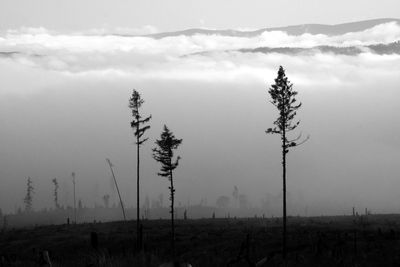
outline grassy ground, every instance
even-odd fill
[[[136,253],[136,244],[135,221],[71,225],[47,226],[3,231],[0,236],[0,266],[45,266],[39,253],[47,249],[54,266],[157,266],[169,260],[170,244],[170,224],[168,220],[144,221],[144,253]],[[347,217],[289,218],[289,250],[287,266],[400,266],[400,217],[395,215],[371,215],[360,217]],[[265,257],[267,262],[263,266],[283,266],[281,251],[281,221],[277,219],[268,219],[252,218],[250,219],[224,219],[178,220],[176,224],[176,238],[177,254],[180,260],[189,262],[194,266],[230,266],[251,266]],[[98,249],[93,249],[91,242],[91,232],[96,232],[98,236]]]

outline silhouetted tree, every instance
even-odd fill
[[[31,212],[32,210],[33,200],[33,196],[34,190],[33,183],[30,177],[28,177],[27,182],[27,188],[26,195],[24,199],[25,209],[26,212]]]
[[[125,211],[122,199],[117,182],[114,172],[113,167],[113,165],[110,159],[107,158],[106,160],[110,168],[111,173],[116,187],[120,202],[120,204],[123,214],[124,219],[126,222],[126,218]]]
[[[72,172],[72,176],[73,188],[74,204],[74,222],[76,225],[77,221],[76,208],[76,185],[75,176],[75,172]]]
[[[132,111],[132,115],[133,119],[130,124],[134,130],[134,134],[136,138],[137,152],[137,207],[136,205],[137,211],[137,226],[138,248],[141,249],[141,241],[139,237],[140,235],[140,192],[139,194],[140,188],[139,178],[140,174],[140,147],[144,142],[148,140],[148,138],[143,138],[143,136],[150,126],[145,124],[151,120],[151,115],[147,117],[143,118],[140,112],[140,109],[144,102],[144,101],[138,91],[133,90],[132,95],[129,101],[129,107]]]
[[[58,182],[56,178],[55,178],[53,179],[52,180],[52,181],[54,185],[54,198],[55,208],[58,209],[60,208],[58,201],[58,192],[59,186]]]
[[[158,175],[163,177],[167,177],[170,183],[169,190],[170,188],[171,211],[170,209],[171,217],[171,234],[172,256],[175,261],[175,248],[174,217],[174,198],[175,190],[173,182],[173,172],[179,164],[180,156],[173,160],[174,154],[174,150],[182,143],[182,139],[177,139],[171,131],[164,124],[164,129],[159,140],[156,140],[157,147],[153,149],[153,158],[157,161],[161,163],[161,168],[159,173],[158,171]]]
[[[301,134],[296,138],[290,141],[287,137],[287,134],[297,128],[300,122],[301,121],[294,121],[297,110],[301,107],[301,103],[297,104],[296,99],[297,92],[293,90],[293,84],[289,82],[288,78],[286,77],[284,68],[280,66],[277,77],[274,84],[270,87],[268,92],[272,99],[271,103],[279,110],[279,117],[274,122],[274,127],[267,129],[266,134],[279,134],[281,138],[283,178],[283,258],[286,259],[286,242],[287,238],[286,225],[286,155],[289,151],[289,148],[297,146],[305,142],[308,138],[308,136],[305,140],[299,141],[301,138]]]

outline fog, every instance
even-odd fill
[[[177,203],[198,203],[205,197],[212,206],[220,195],[231,196],[235,184],[248,197],[252,206],[258,207],[267,194],[271,200],[271,214],[280,215],[282,187],[279,137],[264,134],[278,115],[269,99],[268,88],[273,82],[279,66],[283,64],[303,106],[298,114],[301,124],[298,132],[311,135],[308,142],[288,154],[288,214],[314,215],[350,213],[353,205],[362,210],[366,207],[373,212],[392,213],[400,211],[400,182],[399,178],[400,134],[398,107],[400,76],[400,58],[399,54],[377,55],[368,51],[352,56],[316,52],[312,54],[294,56],[276,53],[240,53],[237,49],[265,46],[276,47],[310,47],[318,45],[344,46],[388,43],[400,40],[400,27],[395,23],[388,23],[360,32],[331,37],[315,35],[290,36],[283,32],[266,32],[255,38],[226,37],[209,35],[184,36],[163,38],[74,35],[50,32],[45,29],[10,31],[0,37],[0,147],[0,209],[10,213],[23,206],[27,176],[32,177],[35,189],[33,204],[35,210],[53,206],[53,178],[60,180],[60,205],[72,205],[72,172],[76,173],[78,198],[89,207],[101,202],[103,194],[111,194],[117,202],[105,157],[113,162],[124,200],[129,207],[135,204],[136,155],[128,100],[134,87],[140,92],[145,100],[143,112],[152,116],[149,140],[142,148],[142,202],[146,195],[154,199],[161,193],[168,196],[168,182],[157,174],[159,166],[151,157],[151,150],[165,123],[183,142],[177,153],[183,158],[175,174]],[[206,51],[210,53],[192,54]]]

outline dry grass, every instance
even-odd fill
[[[135,253],[135,222],[119,222],[73,225],[49,226],[6,231],[0,235],[0,249],[4,266],[41,266],[40,258],[37,256],[39,251],[48,250],[54,266],[105,266],[157,266],[169,260],[169,220],[155,220],[153,221],[144,221],[145,253]],[[310,219],[293,217],[289,219],[289,251],[287,266],[396,266],[400,264],[400,250],[398,217],[383,216],[370,216],[356,222],[350,217],[327,217]],[[232,262],[232,266],[249,266],[245,260],[246,256],[253,264],[267,256],[267,266],[284,266],[280,255],[281,237],[281,222],[277,219],[206,219],[204,220],[177,220],[176,237],[177,253],[181,261],[189,262],[194,266],[227,266],[228,262]],[[90,232],[98,232],[99,249],[95,250],[90,246]],[[244,242],[249,234],[249,243]]]

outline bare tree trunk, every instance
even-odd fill
[[[173,177],[172,170],[170,173],[170,180],[171,186],[170,184],[171,198],[171,240],[172,256],[174,262],[175,260],[175,238],[174,219],[174,194]]]
[[[77,223],[76,208],[76,196],[75,181],[75,175],[73,172],[73,186],[74,202],[74,221],[75,225]]]
[[[137,245],[139,250],[141,250],[141,244],[140,225],[140,206],[139,185],[139,179],[140,157],[139,159],[140,154],[139,152],[140,148],[139,139],[139,134],[137,137]],[[137,124],[137,132],[139,132],[139,121]]]
[[[287,249],[287,223],[286,218],[287,220],[286,199],[286,134],[285,127],[283,127],[282,142],[282,157],[283,177],[283,246],[282,251],[283,255],[283,259],[286,259]]]
[[[126,216],[124,207],[121,195],[120,194],[119,188],[116,180],[115,175],[113,170],[111,161],[108,158],[107,161],[109,165],[111,171],[115,184],[119,198],[121,207],[122,209],[124,220],[125,222],[126,220]]]

